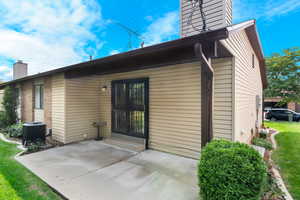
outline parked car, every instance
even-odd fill
[[[285,109],[273,109],[269,110],[270,111],[266,113],[266,119],[273,121],[281,120],[284,121],[289,121],[289,116],[292,116],[294,122],[295,121],[300,121],[300,113],[297,113],[291,110]]]

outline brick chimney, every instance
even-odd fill
[[[232,0],[181,0],[181,37],[185,37],[193,35],[198,34],[203,31],[213,30],[227,26],[232,24]],[[206,25],[206,30],[203,30],[203,25]]]
[[[13,77],[14,81],[16,79],[22,78],[28,75],[28,64],[24,63],[20,60],[16,62],[13,66]]]

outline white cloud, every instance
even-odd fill
[[[234,2],[233,0],[234,11],[233,13],[235,22],[239,22],[244,20],[256,18],[254,19],[262,19],[270,21],[271,20],[275,17],[279,17],[300,10],[300,1],[298,0],[280,0],[276,1],[272,0],[261,1],[241,0],[235,0]]]
[[[0,73],[7,72],[11,70],[8,66],[0,66]]]
[[[113,50],[108,54],[112,55],[119,54],[121,52],[118,50]]]
[[[86,1],[82,0],[62,0],[58,1],[48,0],[39,1],[33,0],[22,1],[16,0],[0,1],[0,14],[2,18],[0,25],[0,56],[4,57],[11,60],[23,60],[29,64],[29,74],[37,73],[83,61],[88,59],[88,54],[93,54],[102,47],[103,42],[96,38],[96,33],[100,32],[105,23],[101,15],[101,7],[93,0]]]
[[[281,16],[295,11],[300,9],[300,1],[298,0],[286,0],[284,1],[278,1],[280,2],[274,1],[269,1],[269,3],[267,7],[266,16],[270,18],[276,16]]]
[[[3,65],[4,66],[0,66],[0,81],[3,80],[1,81],[6,81],[12,79],[13,73],[12,68],[11,68],[7,66]]]
[[[144,38],[146,46],[155,44],[160,43],[164,41],[172,39],[178,35],[179,30],[179,26],[178,24],[179,20],[179,16],[177,11],[173,11],[175,12],[170,12],[165,14],[164,16],[153,21],[148,27],[146,31],[142,36]]]
[[[6,78],[3,78],[7,80],[12,79],[13,73],[12,69],[11,71],[4,73],[4,77]]]

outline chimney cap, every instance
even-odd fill
[[[23,61],[22,60],[18,60],[17,63],[23,63]]]

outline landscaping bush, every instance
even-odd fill
[[[5,127],[7,127],[17,123],[18,118],[17,113],[17,105],[18,107],[17,94],[15,88],[8,86],[7,86],[4,91],[3,101],[2,103],[4,110],[4,111],[1,115],[1,124]]]
[[[255,200],[260,199],[265,185],[267,173],[266,165],[258,152],[251,147],[245,144],[238,143],[222,140],[214,140],[204,148],[201,153],[201,158],[198,167],[198,174],[201,200]]]
[[[8,135],[10,137],[18,138],[22,137],[23,132],[22,130],[23,126],[20,122],[19,124],[15,124],[4,129],[6,135]]]
[[[32,153],[37,152],[43,149],[43,145],[44,147],[45,145],[44,143],[40,141],[35,141],[37,142],[30,142],[27,147],[27,151],[28,153]]]
[[[272,150],[273,148],[272,144],[268,141],[266,139],[260,138],[254,138],[252,143],[257,146],[263,147],[268,150]]]
[[[4,114],[6,114],[2,111],[0,111],[0,130],[4,129],[6,125],[5,124],[5,118]]]

